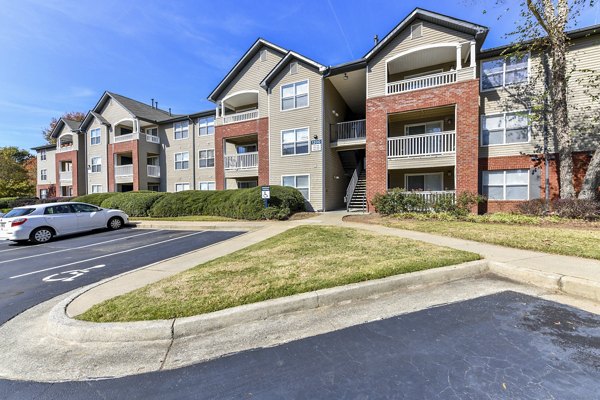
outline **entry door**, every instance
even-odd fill
[[[433,174],[411,174],[405,176],[405,184],[406,190],[411,191],[443,191],[443,173],[435,173]]]

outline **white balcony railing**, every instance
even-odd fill
[[[72,171],[60,171],[59,173],[59,177],[60,181],[72,181]]]
[[[421,199],[421,204],[414,204],[411,211],[420,212],[424,212],[431,211],[434,207],[434,205],[440,201],[455,203],[455,191],[451,190],[445,190],[443,191],[408,191],[403,193],[407,195],[415,196]]]
[[[158,136],[146,134],[146,141],[152,143],[160,143],[160,138]]]
[[[253,152],[249,153],[245,153],[236,155],[228,155],[224,156],[224,170],[232,170],[243,169],[256,168],[258,165],[258,152]]]
[[[257,110],[250,110],[252,111],[248,111],[229,115],[225,115],[223,118],[223,124],[225,124],[241,122],[249,120],[257,119],[259,116],[259,111]]]
[[[445,132],[405,136],[388,138],[388,158],[395,158],[418,157],[446,154],[455,152],[456,135],[454,130]]]
[[[117,165],[119,166],[115,166],[115,176],[133,176],[133,165]]]
[[[429,88],[454,83],[457,81],[457,71],[449,71],[430,75],[393,82],[387,84],[387,94],[394,94],[406,92],[421,89]]]
[[[129,133],[131,134],[119,135],[115,135],[114,138],[114,142],[116,143],[130,141],[139,139],[139,133]]]
[[[73,144],[68,145],[58,146],[57,147],[57,152],[66,152],[70,151],[75,150],[75,148]]]
[[[147,165],[147,175],[150,177],[160,177],[160,166],[152,165]]]
[[[332,143],[333,142],[362,139],[366,139],[366,120],[362,119],[364,120],[360,120],[338,123],[332,126],[331,139]]]

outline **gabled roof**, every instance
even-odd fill
[[[79,131],[79,127],[81,123],[78,121],[71,120],[64,118],[60,118],[52,130],[50,135],[53,139],[58,137],[60,132],[63,128],[63,126],[66,126],[72,132],[77,132]]]
[[[80,121],[70,120],[71,119],[62,118],[62,119],[67,126],[73,131],[74,131],[78,130],[81,123]]]
[[[56,144],[45,144],[47,145],[43,145],[30,148],[33,150],[39,151],[42,150],[56,150]]]
[[[489,31],[487,27],[445,15],[419,8],[415,8],[411,13],[370,50],[363,58],[369,60],[382,49],[394,38],[405,29],[412,24],[415,19],[418,19],[430,22],[450,28],[454,30],[461,31],[466,33],[473,34],[478,41],[480,45]]]
[[[267,47],[283,55],[286,54],[287,50],[259,37],[254,43],[246,52],[228,73],[207,98],[214,103],[222,91],[232,82],[235,77],[243,68],[255,54],[259,51],[261,47]]]
[[[106,94],[111,97],[131,113],[134,117],[150,122],[161,122],[161,121],[173,118],[175,116],[166,111],[130,98],[114,93],[106,91]]]
[[[284,58],[275,66],[263,80],[260,84],[264,89],[268,88],[273,79],[279,74],[282,70],[291,60],[296,59],[308,64],[316,68],[322,73],[326,68],[325,66],[319,63],[300,54],[293,51],[288,51]]]

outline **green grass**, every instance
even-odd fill
[[[78,317],[82,320],[100,322],[166,319],[190,316],[261,301],[331,287],[460,263],[479,259],[480,255],[391,236],[384,236],[347,228],[315,226],[300,226],[242,250],[206,263],[174,276],[97,305]]]
[[[207,221],[211,222],[226,221],[241,221],[231,218],[216,216],[200,215],[195,216],[191,216],[169,217],[160,218],[144,217],[134,217],[129,219],[132,221],[202,221],[200,222]]]

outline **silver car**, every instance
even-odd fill
[[[0,218],[0,240],[23,241],[30,241],[36,243],[44,243],[50,241],[53,237],[104,228],[115,230],[121,228],[128,223],[128,215],[119,210],[101,208],[90,204],[74,202],[63,202],[34,205],[14,208]]]

